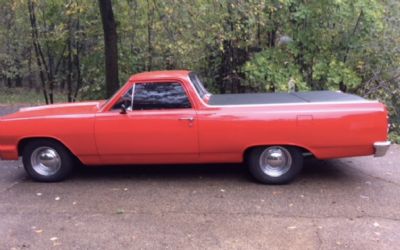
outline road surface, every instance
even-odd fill
[[[87,168],[81,169],[65,182],[48,184],[34,182],[27,178],[20,161],[0,161],[0,249],[268,249],[400,249],[400,146],[393,146],[385,158],[365,157],[326,161],[307,160],[301,176],[293,184],[280,186],[268,186],[255,183],[243,165],[217,165],[147,166]],[[0,114],[12,112],[16,107],[0,107]]]

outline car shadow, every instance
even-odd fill
[[[106,166],[82,166],[75,171],[73,178],[76,180],[118,179],[147,180],[167,181],[176,180],[212,179],[216,180],[221,179],[229,179],[237,181],[247,181],[251,178],[244,164],[185,164],[183,165],[137,165],[115,166],[110,165]]]
[[[93,166],[89,167],[85,166],[79,167],[72,177],[73,181],[84,180],[116,180],[121,179],[142,180],[165,181],[179,181],[196,180],[200,179],[205,180],[220,180],[236,182],[255,182],[250,174],[245,164],[186,164],[184,165],[150,165],[104,166]],[[295,182],[300,182],[317,180],[332,181],[353,181],[356,177],[348,170],[346,162],[341,160],[323,161],[311,158],[305,160],[304,167],[300,175]]]

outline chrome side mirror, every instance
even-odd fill
[[[120,114],[127,114],[127,111],[126,106],[127,105],[123,104],[121,106]]]

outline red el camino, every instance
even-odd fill
[[[311,154],[318,159],[371,155],[384,156],[390,144],[387,140],[388,123],[386,107],[379,102],[366,100],[360,97],[343,93],[327,91],[284,93],[243,94],[212,95],[205,89],[197,76],[189,71],[161,71],[136,74],[108,101],[87,102],[24,108],[16,113],[5,116],[0,119],[0,158],[4,160],[15,160],[22,156],[24,166],[29,176],[38,181],[59,181],[67,177],[79,161],[86,165],[165,164],[210,163],[235,163],[246,162],[253,176],[262,183],[277,184],[286,183],[294,179],[302,168],[304,156]]]

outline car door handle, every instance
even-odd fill
[[[184,120],[182,121],[186,120],[190,122],[193,122],[194,121],[194,117],[181,117],[183,118],[179,118],[179,120]]]

